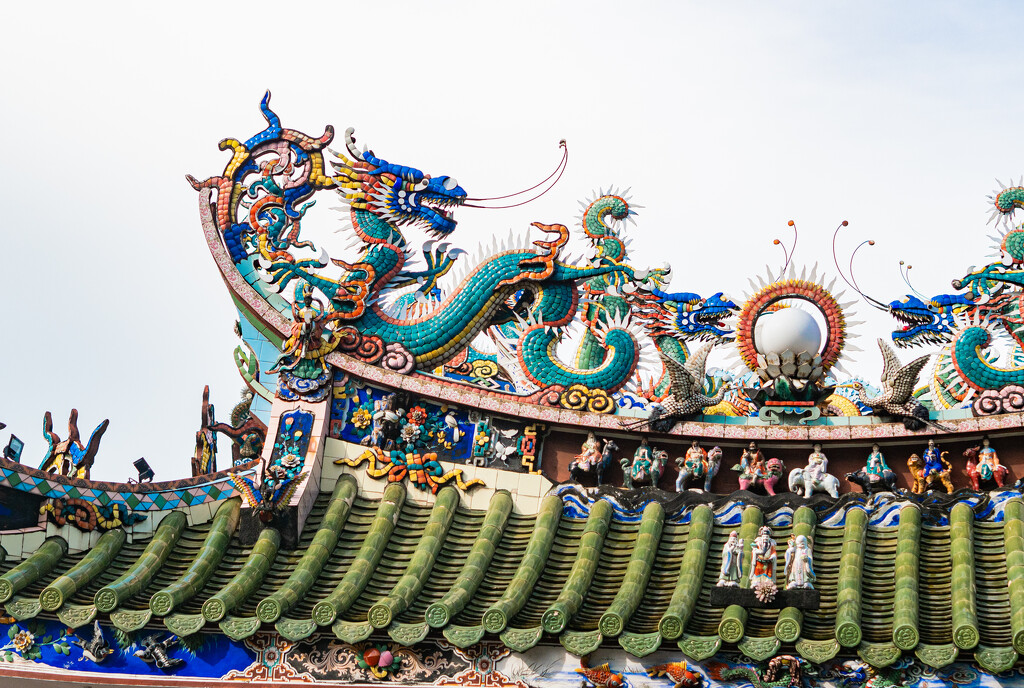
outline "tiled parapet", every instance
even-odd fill
[[[126,505],[131,512],[163,511],[210,502],[216,502],[238,496],[238,492],[229,479],[229,473],[248,475],[254,473],[256,461],[212,474],[171,481],[137,484],[115,483],[66,477],[47,473],[0,457],[0,485],[50,498],[79,498],[102,505],[118,502]]]

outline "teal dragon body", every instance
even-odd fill
[[[461,251],[447,251],[447,244],[424,246],[425,269],[410,269],[413,253],[405,231],[419,227],[435,240],[449,236],[457,227],[451,211],[466,202],[467,194],[451,176],[431,176],[411,167],[393,164],[357,147],[351,129],[345,132],[343,152],[332,151],[335,174],[327,174],[323,151],[333,138],[333,128],[317,139],[281,127],[278,117],[269,109],[269,92],[261,104],[268,128],[243,143],[229,139],[221,143],[235,154],[222,175],[199,182],[190,178],[195,188],[216,188],[216,220],[224,242],[236,264],[251,261],[264,282],[280,292],[294,280],[303,280],[326,297],[328,306],[322,320],[326,330],[378,341],[391,356],[409,359],[405,370],[432,371],[460,355],[487,328],[515,321],[523,323],[516,353],[524,378],[542,390],[580,386],[610,394],[623,387],[635,375],[640,347],[628,324],[628,306],[616,305],[614,316],[595,319],[584,343],[586,353],[571,366],[560,361],[555,351],[563,330],[578,316],[581,285],[647,286],[660,284],[662,271],[639,271],[628,264],[609,236],[598,256],[587,265],[571,265],[560,256],[570,234],[564,225],[533,223],[546,238],[490,254],[444,296],[438,296],[438,282],[455,264]],[[312,242],[299,240],[301,223],[317,191],[335,190],[349,206],[349,216],[359,256],[351,262],[299,254],[302,250],[317,251]],[[403,299],[420,303],[414,315],[395,312],[385,302]],[[621,213],[612,199],[606,212]]]
[[[681,365],[691,357],[686,341],[695,340],[727,341],[732,333],[723,322],[733,316],[737,306],[719,292],[706,299],[695,293],[669,293],[660,289],[671,273],[668,265],[651,271],[646,285],[635,289],[617,273],[608,273],[591,278],[584,284],[583,292],[587,302],[580,316],[586,329],[575,356],[576,367],[593,368],[601,365],[608,341],[600,336],[600,328],[610,322],[620,321],[629,316],[639,321],[659,352],[667,355]],[[627,221],[631,222],[636,212],[625,192],[612,190],[606,193],[599,191],[595,198],[583,204],[581,227],[594,248],[594,260],[627,264],[627,242],[622,238],[621,231]],[[662,399],[668,394],[668,381],[664,371],[648,392],[652,399]]]

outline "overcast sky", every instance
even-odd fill
[[[210,384],[219,417],[225,420],[242,386],[232,363],[234,311],[202,238],[195,193],[184,179],[220,173],[229,156],[216,148],[222,137],[247,138],[265,126],[257,105],[266,88],[285,126],[319,136],[325,124],[356,127],[356,137],[389,161],[455,177],[471,195],[499,195],[530,186],[554,168],[561,137],[570,143],[569,167],[557,189],[532,205],[509,211],[460,210],[455,244],[469,249],[495,232],[525,231],[530,221],[572,223],[579,200],[598,187],[629,186],[642,209],[631,255],[634,265],[673,263],[672,290],[742,295],[748,278],[782,262],[773,238],[790,239],[787,220],[795,219],[802,235],[795,262],[831,267],[831,232],[846,218],[839,251],[845,257],[864,238],[878,242],[858,255],[859,281],[885,302],[907,293],[896,269],[900,258],[912,264],[916,287],[930,295],[950,291],[949,281],[988,256],[985,197],[1001,179],[1023,175],[1021,61],[1013,32],[1023,12],[1017,3],[871,2],[762,3],[319,3],[133,3],[107,8],[95,3],[19,3],[5,9],[0,126],[5,133],[0,179],[5,249],[0,420],[28,443],[23,461],[35,467],[43,457],[42,416],[49,409],[63,438],[69,409],[78,407],[83,436],[105,417],[111,421],[92,475],[105,480],[134,476],[131,461],[145,455],[161,480],[187,476],[204,384]],[[891,321],[863,305],[858,372],[877,379],[881,362],[873,339],[891,330]],[[331,198],[311,211],[320,227],[338,223]]]

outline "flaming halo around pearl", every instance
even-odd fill
[[[767,270],[767,278],[758,277],[749,281],[752,293],[745,293],[736,328],[735,353],[740,363],[752,371],[757,371],[759,350],[766,345],[773,349],[784,345],[789,339],[792,346],[810,345],[816,342],[818,350],[810,353],[820,355],[822,368],[827,372],[833,368],[845,374],[850,374],[843,367],[840,359],[844,351],[859,351],[859,348],[849,343],[849,327],[860,323],[847,320],[855,301],[841,303],[843,292],[834,292],[836,278],[825,284],[825,275],[818,276],[818,265],[812,267],[809,275],[806,266],[798,274],[792,262],[785,273],[773,278],[771,268]],[[824,342],[821,344],[820,329],[810,314],[785,316],[774,326],[764,317],[774,311],[773,306],[790,298],[804,301],[818,310],[825,325]],[[756,341],[766,325],[772,329],[764,333],[765,342]],[[800,333],[791,331],[795,325]],[[805,320],[811,319],[814,328]]]

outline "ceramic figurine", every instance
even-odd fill
[[[625,682],[622,674],[613,672],[611,670],[608,663],[595,667],[590,667],[587,661],[589,655],[586,655],[580,659],[581,667],[574,670],[583,677],[581,684],[581,688],[623,688]]]
[[[668,452],[654,447],[653,451],[649,449],[641,454],[640,449],[629,470],[629,488],[644,486],[657,487],[668,460]]]
[[[839,480],[827,472],[828,463],[827,458],[823,452],[821,444],[815,442],[812,452],[809,456],[807,466],[803,468],[796,468],[789,474],[789,489],[805,497],[811,497],[815,491],[824,491],[834,498],[838,498],[839,492]]]
[[[102,662],[110,656],[113,652],[104,636],[100,625],[99,620],[95,620],[93,626],[93,637],[88,641],[83,638],[71,641],[71,643],[81,648],[85,658],[97,664]]]
[[[733,530],[723,547],[720,574],[717,584],[718,587],[737,587],[743,574],[742,563],[744,542],[739,537],[738,532]]]
[[[140,643],[142,648],[133,654],[147,663],[154,664],[163,671],[171,672],[185,665],[185,661],[179,658],[170,657],[168,653],[177,645],[178,641],[176,635],[171,635],[162,641],[157,641],[155,636],[149,636]]]
[[[938,453],[933,440],[929,440],[929,448],[925,451],[928,456],[928,451],[934,449],[935,458],[931,462],[915,453],[910,456],[907,463],[913,477],[912,492],[916,494],[923,494],[926,490],[933,489],[934,484],[939,483],[950,495],[954,490],[950,476],[952,467],[947,459],[947,452]]]
[[[779,459],[774,457],[766,461],[756,442],[751,442],[742,455],[740,463],[732,468],[740,473],[738,481],[741,490],[747,490],[760,484],[769,495],[775,495],[775,486],[785,470],[783,462]]]
[[[683,492],[686,488],[686,483],[692,478],[700,479],[705,476],[708,470],[708,452],[700,447],[698,440],[694,439],[683,457],[677,458],[678,476],[676,482],[676,492]]]
[[[943,467],[942,465],[940,452],[933,439],[929,439],[927,447],[923,454],[924,465],[923,468],[923,477],[928,478],[931,474],[941,472]]]
[[[719,446],[715,446],[708,452],[707,459],[707,470],[705,476],[705,484],[704,488],[705,492],[710,492],[713,479],[718,474],[723,456],[723,451]]]
[[[775,571],[777,559],[777,548],[776,543],[772,537],[772,529],[767,526],[763,526],[758,530],[758,535],[752,543],[752,566],[751,587],[754,587],[759,580],[765,580],[774,583]]]
[[[395,409],[396,401],[396,394],[392,393],[374,403],[374,412],[372,416],[371,433],[360,442],[365,445],[390,449],[388,445],[393,444],[395,431],[401,419],[405,414],[404,409]]]
[[[847,480],[861,487],[866,494],[877,491],[891,491],[895,490],[896,475],[888,466],[878,444],[873,444],[865,466],[861,470],[846,475]]]
[[[963,454],[967,459],[966,473],[971,482],[973,489],[977,491],[981,489],[980,485],[982,481],[994,481],[997,487],[1003,487],[1008,471],[1006,467],[1002,466],[995,450],[991,448],[989,439],[986,435],[982,441],[982,445],[968,448]]]
[[[648,676],[653,678],[666,677],[674,684],[672,688],[701,688],[703,681],[702,677],[699,673],[689,670],[687,662],[685,661],[656,665],[646,669]]]
[[[581,478],[585,475],[596,470],[601,461],[601,450],[600,443],[596,437],[595,433],[591,431],[588,434],[587,438],[581,447],[581,452],[575,456],[573,461],[569,463],[569,468],[571,479],[577,482],[581,482]]]
[[[785,571],[787,583],[786,589],[795,589],[800,588],[813,589],[813,582],[815,575],[813,568],[813,556],[810,542],[805,535],[791,537],[785,556]]]
[[[615,452],[620,448],[613,440],[608,439],[598,440],[593,432],[589,432],[587,439],[581,447],[581,451],[569,465],[571,479],[576,482],[581,482],[584,476],[591,473],[596,473],[597,485],[603,484],[604,472],[611,463]],[[603,449],[601,445],[603,441]]]
[[[625,457],[620,457],[620,464],[623,470],[624,478],[624,488],[631,489],[641,484],[657,485],[668,457],[666,451],[653,449],[649,445],[647,438],[643,438],[633,457],[632,461]]]

